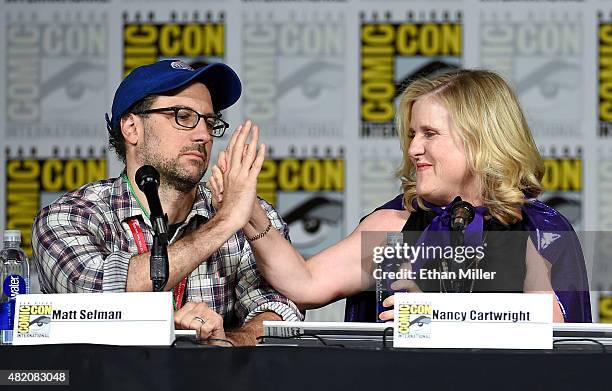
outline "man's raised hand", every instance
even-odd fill
[[[230,219],[236,225],[236,229],[242,228],[249,219],[253,205],[256,199],[256,192],[257,178],[265,158],[265,144],[258,145],[259,137],[259,128],[249,120],[237,128],[230,140],[223,156],[220,155],[217,166],[212,168],[213,176],[222,176],[222,182],[211,178],[209,188],[215,187],[217,192],[213,191],[213,197],[220,194],[221,198],[216,200],[219,214]],[[246,142],[251,135],[250,143]]]

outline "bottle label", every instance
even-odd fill
[[[19,294],[26,294],[26,282],[24,278],[20,275],[16,274],[11,274],[13,275],[8,275],[5,279],[3,283],[3,291],[5,295],[12,299],[13,299]]]
[[[9,330],[11,335],[12,333],[15,311],[15,299],[18,294],[26,294],[26,280],[20,275],[17,274],[7,275],[3,282],[3,294],[9,297],[8,301],[1,304],[2,308],[0,311],[0,330],[3,330],[3,339],[2,343],[8,343],[8,341],[4,341],[4,336]]]
[[[0,330],[6,331],[9,330],[13,330],[14,319],[15,313],[15,300],[11,300],[0,304],[1,307],[0,312],[1,316],[0,317]]]

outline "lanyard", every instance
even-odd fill
[[[137,218],[130,218],[127,222],[134,237],[139,255],[149,251],[142,229]],[[176,285],[173,290],[173,301],[175,310],[182,308],[184,294],[186,289],[187,277],[186,277]],[[132,194],[136,199],[143,213],[149,218],[149,215],[140,202],[133,189],[128,179],[126,173],[122,176],[127,183]]]

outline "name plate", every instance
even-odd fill
[[[447,293],[396,293],[394,309],[394,347],[427,348],[486,348],[509,349],[552,349],[553,336],[552,321],[552,294],[490,293],[451,294]]]
[[[17,295],[16,306],[13,334],[13,345],[64,344],[81,343],[119,345],[171,345],[174,340],[174,326],[172,296],[171,292],[154,292],[144,293],[131,292],[127,293],[101,293],[43,294]]]

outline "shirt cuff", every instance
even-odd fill
[[[102,269],[103,273],[102,282],[102,292],[125,292],[126,290],[128,270],[130,260],[135,254],[120,251],[118,252],[114,252],[102,261],[103,265]]]
[[[250,312],[245,319],[244,323],[248,322],[257,315],[261,313],[268,312],[273,312],[277,314],[281,317],[283,321],[301,321],[304,319],[304,315],[297,309],[297,307],[280,302],[267,302],[260,305]]]

